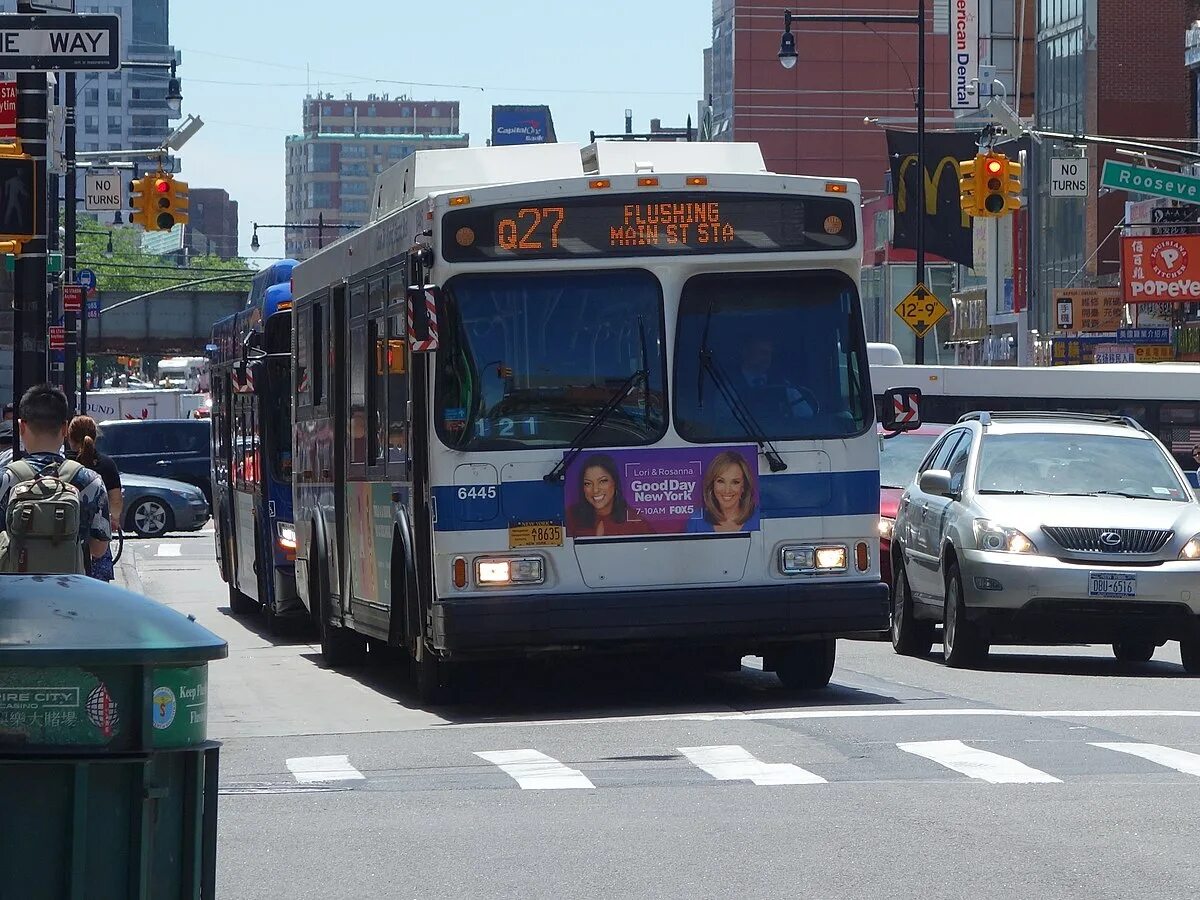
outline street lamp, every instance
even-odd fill
[[[314,229],[318,231],[318,249],[323,249],[323,235],[325,229],[358,229],[359,225],[351,223],[328,223],[324,221],[323,212],[318,214],[318,221],[314,223],[262,224],[254,222],[253,227],[252,239],[250,245],[251,251],[258,251],[261,246],[258,235],[258,228],[279,228],[301,230]]]
[[[784,10],[784,29],[781,39],[778,57],[785,70],[794,68],[798,60],[795,37],[791,31],[792,21],[836,23],[915,25],[918,35],[918,66],[916,98],[917,138],[916,160],[918,175],[917,198],[917,228],[915,254],[916,282],[921,285],[925,280],[925,241],[926,213],[923,187],[926,174],[925,155],[926,106],[925,102],[926,64],[926,27],[925,0],[917,0],[916,14],[889,14],[875,15],[848,13],[844,14],[792,14],[790,10]],[[924,338],[917,338],[915,346],[915,362],[922,365],[925,360]]]
[[[177,115],[181,114],[182,101],[181,86],[179,78],[177,76],[177,65],[175,61],[171,62],[171,72],[168,82],[168,87],[165,99],[172,114]]]

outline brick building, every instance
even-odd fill
[[[225,259],[238,257],[238,202],[231,199],[227,191],[217,188],[194,188],[190,190],[189,222],[185,235],[185,248],[195,255],[213,255]]]

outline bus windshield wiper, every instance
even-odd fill
[[[709,375],[742,429],[757,445],[767,460],[771,472],[778,472],[788,469],[787,465],[780,456],[777,450],[738,393],[734,385],[720,367],[707,346],[702,346],[700,356],[701,372]]]
[[[545,482],[553,482],[561,480],[565,477],[566,470],[586,446],[592,434],[612,416],[640,380],[644,384],[647,398],[649,393],[648,384],[649,374],[644,322],[639,316],[641,363],[641,368],[632,373],[621,385],[606,403],[578,433],[571,442],[564,456],[544,477]],[[649,414],[648,404],[645,413]]]

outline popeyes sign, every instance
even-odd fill
[[[1126,303],[1165,302],[1200,302],[1200,235],[1151,237],[1122,237],[1122,274],[1123,298]]]

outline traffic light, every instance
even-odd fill
[[[1022,187],[1023,164],[1008,159],[1004,187],[1006,206],[1006,213],[1022,209],[1022,202],[1020,198]]]
[[[972,217],[979,215],[978,205],[980,194],[978,187],[979,170],[977,165],[978,159],[973,159],[959,162],[960,190],[960,204],[963,211]]]
[[[153,226],[151,187],[152,175],[130,180],[130,200],[129,205],[131,210],[130,223],[140,225],[147,231],[155,230]]]
[[[1001,217],[1008,211],[1005,191],[1007,180],[1007,158],[1000,154],[989,153],[982,156],[980,165],[984,189],[982,193],[982,205],[983,214],[992,217]]]
[[[160,171],[130,181],[130,206],[133,212],[130,218],[130,223],[141,225],[147,232],[169,231],[177,224],[188,223],[188,185],[184,182],[176,180],[173,175]]]

